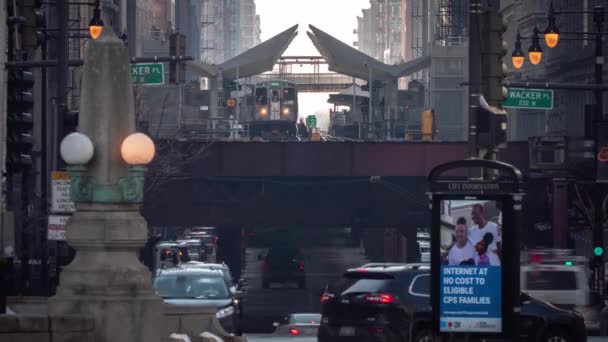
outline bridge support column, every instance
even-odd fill
[[[417,234],[416,229],[413,225],[408,227],[401,227],[398,229],[401,237],[403,238],[403,245],[405,249],[404,253],[404,257],[403,261],[410,263],[416,262],[420,262],[421,257],[420,252],[420,247],[417,241]]]
[[[242,226],[221,226],[218,230],[219,235],[217,257],[218,255],[218,262],[225,262],[230,268],[235,279],[238,279],[241,275],[243,263],[243,239],[244,235]]]
[[[384,91],[384,100],[383,117],[386,121],[386,126],[385,139],[389,140],[392,139],[392,126],[393,120],[396,120],[398,116],[398,79],[394,79],[387,82]]]
[[[217,119],[219,116],[218,110],[219,94],[219,80],[217,76],[212,76],[214,77],[209,77],[210,101],[209,107],[210,119]],[[211,127],[207,128],[215,128],[215,120],[211,120]]]
[[[406,239],[401,233],[398,229],[392,228],[384,229],[384,262],[406,262],[406,254],[407,250]]]

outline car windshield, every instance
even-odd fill
[[[229,293],[224,280],[221,277],[203,274],[159,274],[154,282],[154,287],[158,295],[164,298],[181,298],[212,299],[229,299]]]
[[[294,314],[293,316],[292,314],[292,319],[293,323],[298,324],[319,324],[321,319],[321,315],[319,314]]]
[[[576,273],[571,271],[538,271],[530,271],[526,273],[525,289],[533,291],[536,290],[577,290]]]

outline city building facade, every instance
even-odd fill
[[[257,45],[261,42],[261,20],[256,8],[255,0],[207,0],[202,2],[201,11],[202,24],[201,35],[201,60],[207,63],[214,64],[218,64],[230,59],[251,48]]]
[[[430,56],[432,60],[430,69],[419,71],[400,81],[400,88],[404,89],[410,81],[414,80],[423,85],[426,94],[425,105],[435,109],[437,120],[437,139],[449,141],[461,141],[466,139],[468,92],[466,88],[459,85],[468,76],[468,34],[467,30],[468,0],[385,0],[370,0],[370,8],[362,10],[362,15],[357,18],[357,45],[360,51],[387,64],[397,64],[410,61],[423,56]],[[419,115],[409,115],[408,120],[416,121],[420,120]]]

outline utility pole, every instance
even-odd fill
[[[595,84],[600,85],[603,83],[603,67],[604,61],[602,36],[605,18],[604,7],[600,6],[596,6],[593,10],[593,20],[595,24],[595,61],[594,76]],[[603,217],[603,209],[602,205],[603,199],[601,188],[595,190],[596,195],[594,201],[595,205],[593,231],[593,245],[601,247],[602,253],[598,257],[605,261],[603,250],[605,249],[605,243]],[[605,142],[603,138],[605,134],[600,128],[606,122],[603,112],[603,91],[597,88],[594,92],[596,105],[595,106],[594,131],[593,133],[597,151],[600,147]],[[596,269],[594,273],[595,290],[605,299],[605,279],[604,277],[605,269],[603,261]],[[597,165],[598,161],[595,157],[596,168],[595,166],[596,174],[598,169]],[[597,173],[595,179],[597,180],[599,175]]]
[[[126,7],[127,5],[127,37],[129,53],[130,58],[137,56],[137,17],[136,13],[137,9],[136,0],[127,0]]]
[[[68,76],[68,16],[69,6],[68,1],[56,1],[57,21],[58,28],[56,42],[56,55],[57,59],[56,74],[56,95],[55,114],[54,121],[56,126],[52,144],[53,148],[51,152],[52,160],[51,164],[54,170],[58,168],[60,162],[58,154],[59,144],[63,137],[63,132],[64,114],[67,108]]]
[[[469,111],[468,120],[469,124],[468,131],[468,149],[470,158],[479,158],[479,148],[477,142],[477,113],[479,109],[481,96],[482,72],[481,43],[480,18],[481,20],[481,7],[480,0],[471,0],[469,11],[469,27],[470,31],[469,52]]]
[[[5,172],[5,156],[6,148],[5,144],[6,140],[6,88],[7,84],[6,69],[6,68],[0,68],[0,171],[3,175]],[[6,54],[3,52],[7,50],[7,26],[3,23],[7,22],[6,4],[0,4],[0,65],[4,65],[6,62]],[[4,256],[5,235],[3,222],[4,220],[5,205],[4,190],[4,176],[0,180],[0,257]],[[0,313],[2,313],[3,308],[0,307]]]

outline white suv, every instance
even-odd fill
[[[532,264],[521,267],[520,285],[522,290],[528,293],[532,297],[540,299],[562,308],[577,311],[583,316],[587,330],[599,330],[599,298],[593,298],[598,296],[592,294],[589,288],[589,276],[584,266],[547,264]]]

